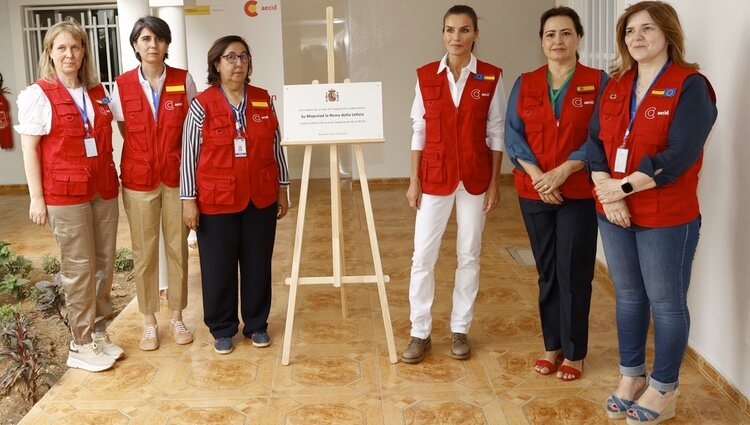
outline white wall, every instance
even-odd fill
[[[750,358],[750,230],[748,232],[750,171],[749,117],[750,105],[750,82],[747,77],[747,71],[750,67],[750,52],[747,41],[750,37],[750,3],[731,0],[714,0],[709,3],[701,0],[676,0],[671,3],[676,7],[686,31],[688,59],[700,63],[703,72],[711,81],[717,96],[718,118],[705,150],[699,193],[703,218],[700,238],[689,295],[692,325],[689,344],[705,358],[745,395],[750,397],[750,367],[746,364]]]
[[[409,114],[414,95],[417,67],[440,58],[445,52],[441,39],[442,17],[446,10],[457,2],[451,0],[347,0],[349,59],[349,75],[354,82],[383,81],[383,96],[385,144],[364,146],[368,176],[375,178],[408,177],[410,173],[410,152],[411,122]],[[499,2],[495,0],[476,0],[470,3],[478,13],[480,35],[475,52],[479,58],[504,68],[505,89],[509,92],[516,77],[523,71],[535,68],[544,61],[537,34],[539,17],[544,10],[554,6],[554,0]],[[302,149],[291,149],[290,154],[290,165],[301,163]],[[313,168],[313,176],[328,176],[328,168]],[[509,174],[511,165],[506,158],[503,171]],[[290,169],[292,176],[299,176],[300,170]],[[288,53],[285,57],[286,67],[291,65]],[[290,46],[285,38],[285,48],[289,54]],[[285,15],[290,8],[298,6],[285,5]],[[325,16],[322,7],[318,16]],[[338,11],[334,11],[337,17],[343,15]]]
[[[13,131],[14,145],[14,150],[0,150],[0,185],[21,184],[25,184],[25,180],[23,168],[22,155],[20,144],[20,138]],[[5,54],[0,54],[0,73],[2,73],[4,78],[4,85],[11,89],[12,93],[5,96],[11,105],[11,118],[14,123],[17,123],[17,115],[16,100],[19,89],[25,85],[23,80],[16,79],[16,71],[14,66],[17,56],[6,50]],[[11,23],[10,7],[8,1],[0,1],[0,40],[11,40]]]

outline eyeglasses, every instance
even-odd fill
[[[225,58],[228,62],[233,64],[237,63],[238,58],[242,63],[249,63],[251,56],[250,54],[244,52],[240,54],[239,55],[233,52],[230,53],[222,56],[221,57],[221,58]]]

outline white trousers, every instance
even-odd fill
[[[434,272],[442,238],[455,201],[456,207],[457,235],[456,247],[457,255],[457,265],[453,295],[453,305],[450,323],[451,332],[468,334],[473,314],[473,306],[479,287],[479,279],[481,244],[481,238],[485,220],[483,209],[484,194],[473,195],[466,191],[461,181],[455,192],[446,196],[423,194],[420,207],[417,212],[415,225],[414,246],[409,293],[410,304],[411,336],[425,339],[430,335],[432,326],[431,307],[434,299],[435,285]]]

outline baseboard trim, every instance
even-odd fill
[[[711,383],[715,385],[741,410],[750,417],[750,399],[730,383],[724,376],[696,351],[692,347],[688,346],[685,354],[685,358],[692,362],[695,366]],[[610,293],[614,296],[614,286],[611,282],[606,264],[598,260],[596,262],[596,272],[600,273],[610,284],[604,285],[604,290]]]
[[[24,184],[15,184],[11,185],[0,185],[0,194],[28,194],[28,185]]]

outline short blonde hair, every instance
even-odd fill
[[[84,56],[80,67],[78,71],[78,76],[86,89],[90,89],[100,83],[99,77],[94,65],[93,57],[87,35],[83,27],[71,18],[54,25],[47,31],[43,41],[43,50],[40,56],[39,65],[39,78],[52,83],[56,82],[58,77],[51,56],[54,41],[57,36],[63,32],[67,32],[81,43],[84,52]]]
[[[676,11],[670,4],[660,1],[642,1],[628,7],[618,20],[616,27],[616,39],[618,54],[615,64],[610,71],[610,76],[618,80],[635,65],[635,61],[629,52],[625,40],[625,33],[628,20],[633,14],[643,11],[647,11],[655,23],[664,34],[667,42],[668,56],[672,63],[691,69],[699,69],[698,64],[687,62],[684,56],[685,48],[684,33]]]

